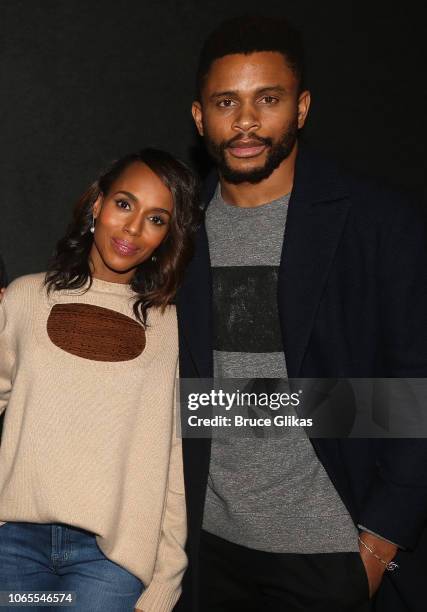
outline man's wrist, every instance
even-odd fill
[[[391,563],[398,550],[398,546],[368,532],[361,532],[359,539],[361,551],[362,552],[373,557],[387,569],[387,570],[392,571],[399,566],[395,563]]]
[[[398,543],[383,536],[383,535],[371,530],[364,525],[360,524],[357,524],[358,530],[359,528],[359,533],[366,532],[371,534],[385,541],[398,547],[398,549],[404,549],[405,548]]]

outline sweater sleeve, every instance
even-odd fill
[[[7,299],[6,295],[0,304],[0,414],[4,412],[7,406],[12,386],[12,376],[15,360],[15,356],[11,344],[9,334],[10,334],[8,322]]]
[[[187,564],[187,557],[184,550],[187,530],[186,525],[186,512],[184,486],[182,452],[182,444],[177,429],[178,412],[176,398],[175,407],[173,435],[171,447],[166,504],[156,562],[152,580],[135,605],[136,609],[145,612],[170,612],[174,607],[181,593],[181,583]]]

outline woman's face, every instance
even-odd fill
[[[93,208],[93,214],[96,220],[95,225],[94,240],[90,254],[94,277],[106,281],[122,283],[130,282],[137,266],[149,258],[167,236],[170,226],[173,208],[173,199],[169,190],[152,170],[145,164],[137,161],[128,166],[112,185],[109,193],[101,194],[96,201]]]

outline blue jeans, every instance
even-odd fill
[[[60,592],[73,591],[77,594],[75,605],[69,606],[27,606],[29,611],[55,610],[65,612],[68,608],[72,612],[133,612],[135,603],[144,589],[143,582],[122,567],[106,558],[98,546],[94,534],[67,525],[57,524],[40,524],[16,522],[10,522],[0,527],[0,591],[56,591]],[[16,606],[0,606],[0,612],[16,610]]]

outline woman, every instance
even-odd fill
[[[189,169],[166,153],[148,149],[115,162],[88,190],[77,205],[73,224],[58,246],[56,256],[47,274],[36,274],[17,279],[8,288],[0,306],[0,413],[6,410],[0,458],[0,591],[10,592],[14,602],[22,601],[17,591],[75,593],[74,610],[88,612],[170,611],[179,597],[181,580],[185,567],[185,512],[180,443],[174,431],[173,403],[178,351],[175,307],[171,305],[189,255],[195,220],[195,182]],[[38,598],[42,610],[46,600]]]

